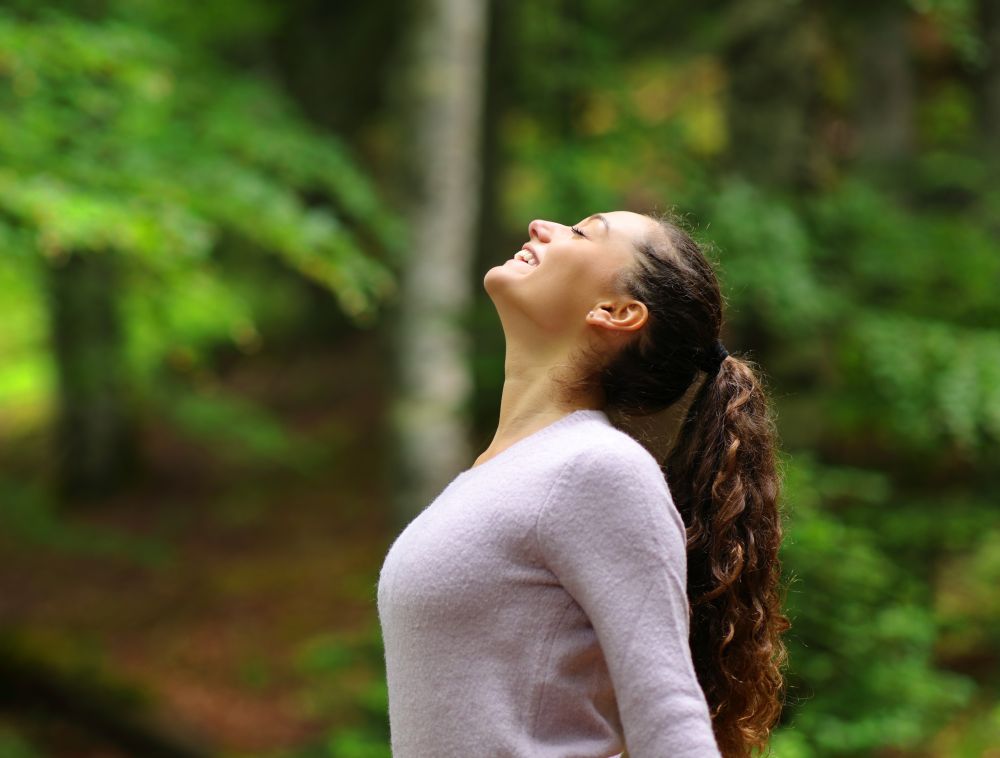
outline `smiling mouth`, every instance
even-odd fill
[[[537,267],[540,262],[539,260],[532,251],[526,248],[523,248],[513,255],[513,259],[523,262],[532,267]]]

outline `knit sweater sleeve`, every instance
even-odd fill
[[[579,453],[563,467],[539,512],[536,529],[540,553],[547,566],[590,619],[608,666],[630,758],[710,758],[720,755],[711,726],[708,705],[695,675],[689,643],[689,615],[686,592],[686,550],[684,525],[658,465],[652,457],[630,449],[602,448]]]

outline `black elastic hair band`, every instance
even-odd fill
[[[713,375],[717,373],[722,363],[729,354],[721,340],[717,339],[711,348],[703,352],[700,362],[697,364],[698,368],[707,373]]]

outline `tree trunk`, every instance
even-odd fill
[[[471,464],[468,417],[472,386],[467,324],[471,294],[471,269],[479,193],[479,153],[487,6],[486,0],[426,0],[416,19],[412,76],[412,200],[410,210],[411,247],[401,283],[399,309],[394,337],[398,393],[393,406],[392,421],[396,447],[394,508],[397,525],[402,525],[429,503],[458,472]]]
[[[485,450],[496,431],[503,378],[504,335],[498,324],[496,309],[483,287],[483,276],[488,269],[497,263],[498,250],[508,251],[510,231],[504,229],[502,221],[500,183],[503,149],[500,130],[502,115],[513,101],[513,80],[517,73],[512,64],[515,55],[510,6],[492,2],[489,23],[488,61],[485,71],[486,82],[483,108],[484,120],[481,142],[481,186],[477,236],[472,283],[475,307],[472,326],[477,335],[473,348],[474,383],[472,423],[477,447]]]
[[[859,30],[857,79],[860,83],[857,113],[861,157],[869,164],[893,164],[910,156],[913,146],[914,102],[914,79],[906,32],[908,9],[899,2],[872,6],[871,13],[862,19],[863,23]]]
[[[986,59],[980,82],[980,121],[986,145],[992,156],[994,165],[1000,164],[1000,0],[979,0],[979,18],[986,55]]]
[[[724,51],[729,79],[727,98],[727,117],[730,142],[728,161],[736,170],[758,183],[788,187],[811,184],[809,165],[811,147],[810,108],[816,73],[814,34],[809,7],[804,3],[776,3],[769,0],[749,0],[736,4],[727,22],[727,38]]]
[[[384,107],[385,81],[389,71],[401,65],[395,56],[399,41],[411,24],[409,3],[404,0],[372,0],[362,3],[332,3],[321,0],[305,0],[291,5],[273,48],[276,63],[285,85],[312,120],[329,129],[359,149],[363,134]]]
[[[50,298],[51,334],[58,376],[58,401],[56,427],[56,460],[58,485],[62,495],[71,498],[83,498],[109,494],[118,488],[131,466],[132,452],[123,379],[122,332],[116,301],[116,262],[109,253],[96,254],[73,254],[50,268]]]

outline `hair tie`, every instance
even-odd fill
[[[703,351],[701,359],[697,365],[699,369],[714,376],[718,371],[722,363],[729,354],[720,339],[716,339],[712,347],[708,351]]]

